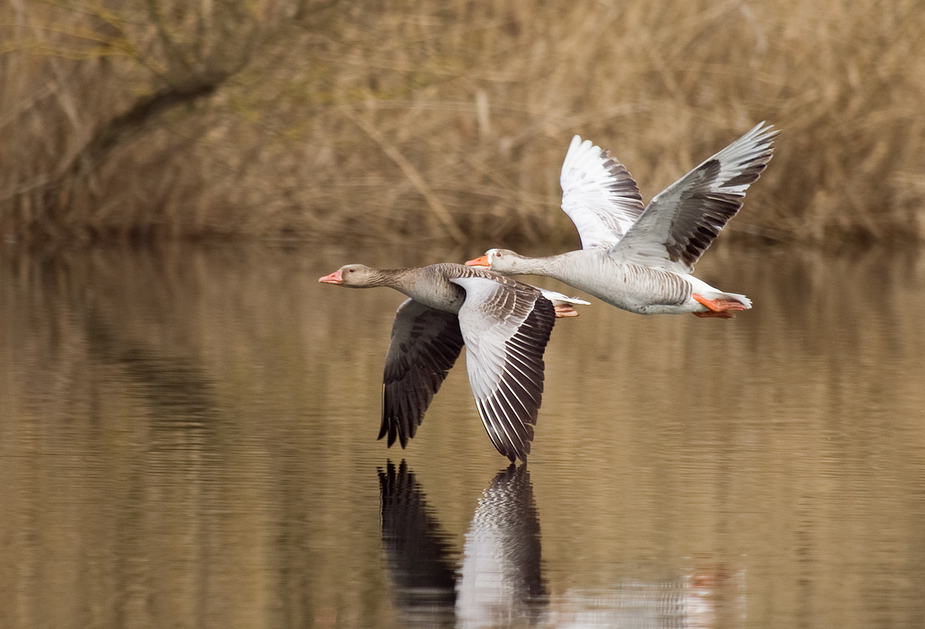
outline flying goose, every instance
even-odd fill
[[[741,206],[748,186],[757,180],[771,158],[773,142],[779,132],[762,122],[657,195],[644,209],[636,183],[624,166],[602,149],[574,135],[561,170],[562,208],[579,231],[582,249],[548,257],[530,258],[505,249],[491,249],[483,256],[466,262],[468,266],[484,268],[506,275],[527,274],[549,276],[591,294],[612,305],[639,314],[677,314],[689,312],[701,317],[732,318],[732,312],[751,308],[751,301],[743,295],[721,291],[692,276],[695,263]]]
[[[357,264],[347,265],[318,280],[324,283],[356,288],[385,286],[398,290],[410,298],[401,304],[396,314],[384,371],[382,420],[379,439],[387,435],[389,447],[398,439],[403,449],[414,435],[427,408],[465,344],[467,348],[467,369],[471,388],[483,424],[496,449],[513,462],[518,458],[525,461],[532,441],[543,389],[544,373],[543,355],[555,320],[554,306],[538,289],[490,272],[452,263],[441,263],[419,268],[380,270]]]

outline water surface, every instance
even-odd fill
[[[479,251],[228,248],[77,252],[47,259],[10,256],[0,266],[0,621],[3,627],[398,627],[413,626],[668,627],[921,627],[925,621],[925,257],[913,254],[840,256],[713,248],[698,266],[698,275],[719,287],[749,295],[756,307],[732,320],[632,315],[594,301],[577,319],[558,321],[546,355],[546,390],[529,465],[512,468],[494,451],[479,421],[460,359],[406,451],[377,441],[381,373],[394,311],[403,296],[388,290],[348,290],[317,284],[317,278],[350,261],[391,266],[466,259]]]

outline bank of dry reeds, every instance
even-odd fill
[[[457,240],[488,244],[575,239],[569,221],[558,209],[558,170],[572,134],[578,133],[611,150],[634,174],[646,199],[762,119],[784,129],[771,167],[749,193],[745,211],[731,223],[728,232],[781,241],[925,240],[925,6],[918,0],[838,2],[666,0],[606,3],[474,0],[467,2],[329,0],[188,3],[181,0],[12,0],[0,9],[0,231],[7,239],[54,238],[67,241],[133,237],[241,235],[317,239]]]

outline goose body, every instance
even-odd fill
[[[583,249],[549,257],[529,258],[505,249],[491,249],[483,256],[465,263],[470,266],[486,268],[505,275],[530,274],[549,276],[587,292],[616,307],[640,314],[679,314],[689,312],[699,316],[730,318],[733,312],[750,308],[752,302],[743,295],[722,291],[693,276],[693,266],[730,219],[740,210],[747,187],[757,180],[772,156],[772,144],[779,132],[763,122],[662,191],[644,208],[637,186],[629,172],[606,151],[575,135],[564,161],[560,181],[563,191],[562,208],[577,227]]]
[[[424,413],[465,345],[467,349],[467,368],[470,384],[481,419],[495,448],[513,462],[518,458],[525,461],[530,449],[543,390],[544,372],[543,354],[555,319],[555,307],[538,289],[496,274],[458,264],[442,263],[420,268],[383,270],[357,265],[348,265],[318,280],[325,283],[357,288],[384,286],[398,290],[409,297],[397,310],[383,376],[383,409],[379,439],[387,436],[390,447],[397,439],[404,448],[422,421]]]

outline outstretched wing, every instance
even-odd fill
[[[572,140],[561,169],[560,182],[563,192],[561,207],[574,223],[579,233],[583,249],[594,247],[609,247],[617,243],[637,219],[643,211],[642,199],[636,183],[628,171],[605,150],[593,145],[589,140],[583,141],[576,135]]]
[[[506,278],[488,274],[486,276],[470,276],[450,279],[466,289],[466,299],[459,313],[460,328],[467,347],[467,368],[471,388],[483,423],[495,447],[512,461],[525,459],[529,452],[542,395],[544,376],[543,354],[554,323],[554,306],[535,289]]]
[[[390,346],[387,354],[383,379],[383,405],[381,426],[378,439],[388,435],[388,446],[399,440],[402,447],[413,437],[429,405],[461,352],[463,341],[458,318],[455,314],[438,310],[408,299],[398,308],[392,330]]]
[[[694,264],[713,241],[726,224],[741,208],[746,191],[750,185],[757,180],[771,158],[774,140],[779,132],[762,122],[740,138],[695,168],[655,197],[622,240],[611,248],[609,254],[620,260],[648,266],[657,266],[683,273],[691,273]]]

